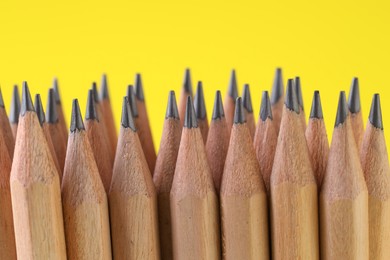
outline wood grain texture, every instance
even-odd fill
[[[55,123],[47,123],[47,130],[44,131],[50,131],[51,140],[54,146],[55,151],[57,160],[58,160],[59,166],[61,170],[60,176],[62,176],[62,173],[64,168],[66,153],[66,142],[67,142],[64,138],[63,134],[61,130],[61,124],[60,126],[59,121]]]
[[[209,125],[207,117],[207,115],[205,119],[198,119],[198,126],[201,132],[202,138],[204,143],[208,142],[207,141],[208,134],[209,130]]]
[[[10,123],[12,133],[15,140],[16,140],[17,135],[18,123]]]
[[[233,124],[234,115],[235,109],[235,100],[227,93],[223,104],[224,108],[226,121],[229,135],[230,137],[231,128]]]
[[[179,101],[178,105],[179,104],[178,108],[179,116],[181,122],[181,126],[183,126],[185,115],[186,107],[187,97],[190,96],[192,97],[192,93],[186,91],[184,87],[181,90],[181,92]]]
[[[281,121],[282,117],[282,114],[284,110],[284,96],[282,96],[278,101],[277,103],[273,104],[272,105],[272,111],[273,119],[275,126],[275,128],[277,135],[279,134]]]
[[[102,134],[102,138],[106,139],[103,142],[108,146],[104,146],[107,147],[106,152],[105,150],[106,156],[110,161],[111,169],[113,165],[115,157],[115,151],[113,154],[112,149],[111,139],[109,137],[107,125],[103,110],[102,104],[100,100],[96,101],[95,99],[95,104],[94,102],[96,112],[98,116],[98,120],[100,127],[100,131]]]
[[[102,115],[106,124],[107,135],[108,137],[111,150],[111,155],[112,153],[113,158],[115,158],[116,147],[117,143],[117,134],[115,125],[114,116],[112,110],[111,104],[109,99],[106,98],[100,101],[102,109]]]
[[[53,160],[59,175],[60,180],[60,184],[62,181],[63,173],[63,169],[60,165],[57,158],[56,150],[54,147],[54,145],[51,138],[51,133],[49,127],[49,126],[45,121],[42,126],[43,131],[48,147]]]
[[[68,127],[66,122],[65,117],[62,106],[62,104],[57,102],[56,106],[58,117],[59,125],[60,123],[60,128],[63,138],[65,142],[65,146],[68,139]]]
[[[250,113],[246,110],[245,109],[246,115],[246,119],[247,123],[246,123],[248,128],[250,132],[250,137],[251,135],[252,140],[254,140],[255,130],[256,132],[256,126],[254,114],[253,112]]]
[[[363,120],[362,113],[360,110],[359,112],[350,114],[351,118],[351,122],[353,134],[354,135],[358,151],[361,147],[364,134],[364,125]]]
[[[9,153],[9,155],[12,162],[12,160],[14,151],[15,141],[13,133],[11,127],[5,108],[1,107],[0,108],[0,126],[2,130],[3,135],[5,144]]]

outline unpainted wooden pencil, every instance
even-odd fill
[[[207,110],[206,110],[204,94],[203,89],[203,85],[201,81],[198,81],[198,83],[195,97],[194,98],[194,107],[198,122],[198,126],[201,132],[204,143],[206,143],[209,129],[209,125],[207,115]]]
[[[224,171],[222,179],[220,196],[221,206],[222,233],[223,249],[223,258],[227,260],[246,259],[269,259],[268,215],[267,202],[267,196],[260,170],[252,143],[252,138],[246,122],[245,114],[241,98],[239,97],[236,101],[234,122],[232,128],[228,153],[226,159]]]
[[[63,111],[62,104],[60,96],[60,91],[59,87],[58,80],[57,78],[54,78],[52,88],[54,89],[56,105],[57,108],[58,120],[61,127],[60,127],[63,137],[63,138],[66,142],[68,138],[68,131],[64,113]]]
[[[275,72],[274,80],[271,93],[271,103],[273,116],[275,124],[275,128],[278,135],[280,127],[280,126],[284,104],[284,86],[283,81],[282,70],[281,68],[277,68]]]
[[[62,193],[62,201],[65,233],[67,248],[67,255],[68,259],[86,259],[107,260],[111,259],[110,227],[107,198],[88,139],[84,126],[79,106],[77,99],[73,100],[71,120],[63,180],[61,189]]]
[[[364,136],[360,153],[360,158],[368,190],[369,208],[369,258],[381,260],[390,259],[390,218],[390,169],[385,139],[384,135],[380,99],[379,94],[375,94],[373,98],[369,118]]]
[[[182,127],[183,126],[186,108],[186,103],[188,95],[189,96],[193,97],[192,82],[191,77],[191,73],[189,68],[186,68],[185,72],[180,96],[178,111],[179,111],[179,115],[181,123]]]
[[[225,116],[228,128],[229,136],[233,122],[235,107],[235,103],[236,99],[238,96],[238,85],[236,75],[236,71],[233,69],[231,72],[230,82],[229,82],[227,94],[226,94],[224,102]]]
[[[158,213],[160,246],[161,250],[161,258],[164,260],[168,260],[173,259],[172,244],[171,219],[170,208],[170,193],[175,170],[181,135],[181,127],[175,95],[175,91],[170,91],[168,99],[168,102],[159,152],[157,158],[153,179],[157,194]]]
[[[4,138],[4,141],[6,145],[11,161],[12,161],[14,150],[15,141],[11,127],[8,116],[7,115],[4,102],[2,92],[0,88],[0,128],[4,130],[2,130]]]
[[[121,125],[114,166],[113,175],[109,196],[110,214],[113,254],[113,258],[118,259],[160,259],[157,212],[157,202],[156,193],[153,182],[136,130],[135,123],[132,118],[131,109],[127,97],[124,97],[123,102]]]
[[[246,116],[246,124],[250,132],[252,140],[254,139],[254,136],[256,128],[255,118],[254,117],[252,103],[251,97],[249,84],[244,84],[243,90],[242,93],[243,106],[245,110]]]
[[[22,92],[22,103],[15,149],[15,154],[12,166],[10,182],[17,254],[18,259],[66,259],[65,239],[64,235],[59,176],[53,161],[43,133],[33,106],[30,94],[26,82],[24,82]]]
[[[295,89],[298,101],[298,104],[300,112],[299,114],[301,119],[302,126],[304,131],[306,130],[306,117],[304,109],[303,99],[302,94],[302,90],[300,77],[295,77],[294,81],[295,85]]]
[[[274,163],[270,181],[271,199],[272,247],[273,259],[319,259],[318,216],[318,201],[317,186],[312,169],[309,155],[304,133],[300,121],[298,101],[296,95],[293,80],[289,78],[288,82],[286,96],[275,155]]]
[[[364,127],[363,118],[361,110],[360,93],[359,86],[359,82],[358,78],[354,77],[352,81],[349,94],[348,102],[348,106],[350,113],[352,128],[352,129],[355,139],[357,145],[357,149],[360,150],[364,133]]]
[[[320,195],[320,218],[321,250],[321,259],[369,259],[369,241],[368,198],[367,189],[359,159],[358,152],[352,129],[351,119],[349,113],[344,90],[340,94],[338,108],[326,172],[322,184]]]
[[[14,138],[15,139],[16,139],[18,124],[20,112],[20,97],[18,87],[17,85],[14,85],[13,90],[12,99],[10,109],[9,121],[10,121],[11,128]]]

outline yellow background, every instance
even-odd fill
[[[116,121],[119,127],[122,96],[126,94],[126,85],[133,82],[135,72],[142,72],[148,110],[156,146],[158,146],[165,112],[167,96],[169,89],[180,90],[184,70],[187,66],[192,69],[193,83],[197,80],[203,80],[209,117],[211,113],[215,90],[220,88],[225,95],[231,69],[236,68],[241,93],[243,83],[250,83],[254,108],[257,117],[259,110],[261,91],[271,88],[275,66],[281,66],[284,70],[284,80],[297,75],[301,76],[306,114],[310,110],[312,94],[315,89],[320,89],[329,138],[333,127],[339,90],[349,90],[352,76],[358,76],[360,80],[363,114],[365,121],[368,116],[372,94],[376,92],[381,93],[385,129],[390,123],[390,79],[389,75],[390,45],[389,31],[390,19],[388,1],[252,1],[72,1],[28,1],[0,0],[0,82],[8,111],[10,102],[12,85],[27,80],[32,93],[41,93],[45,103],[48,89],[54,76],[59,78],[62,98],[68,122],[72,98],[78,97],[84,112],[87,91],[93,81],[99,81],[103,72],[107,72]]]

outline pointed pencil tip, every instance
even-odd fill
[[[107,78],[106,74],[103,74],[101,80],[101,84],[100,91],[101,89],[100,95],[100,99],[102,100],[109,99],[108,84]]]
[[[135,95],[133,85],[128,85],[127,94],[127,95],[131,110],[132,110],[132,115],[134,118],[138,117],[138,109],[137,107]]]
[[[35,101],[34,103],[36,112],[41,126],[42,126],[45,121],[45,115],[41,99],[40,94],[36,94],[35,97]]]
[[[277,103],[283,95],[284,91],[283,79],[282,74],[282,70],[281,68],[277,68],[275,72],[274,80],[272,88],[271,97],[271,104],[273,105]]]
[[[77,130],[82,131],[80,130],[85,130],[85,129],[81,112],[78,101],[78,99],[73,99],[72,104],[72,112],[71,117],[70,132],[72,133],[76,131]]]
[[[195,97],[194,98],[194,106],[196,115],[198,119],[204,120],[206,117],[206,111],[204,95],[202,82],[200,81],[198,81],[198,83]]]
[[[196,128],[198,127],[197,120],[193,104],[191,96],[189,96],[187,97],[186,110],[184,123],[184,127],[189,128]]]
[[[92,85],[91,89],[93,90],[93,97],[95,102],[98,103],[100,102],[99,98],[98,89],[97,91],[97,86],[96,82],[93,82]]]
[[[235,112],[234,117],[234,124],[242,124],[246,122],[246,118],[244,109],[242,99],[241,97],[238,97],[236,100]]]
[[[174,91],[170,91],[168,97],[168,102],[166,111],[166,115],[165,117],[166,119],[170,118],[179,119],[179,115],[177,105],[175,94],[175,92]]]
[[[260,110],[260,117],[262,121],[266,121],[267,119],[268,118],[272,120],[273,118],[272,114],[272,110],[270,100],[268,91],[263,91],[262,96],[262,98]]]
[[[183,88],[185,92],[190,94],[192,97],[193,92],[192,91],[192,85],[190,69],[188,68],[186,68],[184,78],[183,84]]]
[[[20,103],[21,103],[20,99],[19,90],[17,85],[14,85],[12,99],[10,110],[10,116],[9,116],[11,124],[12,123],[18,123],[19,119],[20,109]]]
[[[237,83],[236,72],[234,68],[231,72],[231,75],[228,90],[228,95],[235,101],[238,96],[238,88]]]
[[[55,95],[55,91],[52,87],[50,90],[49,88],[48,96],[46,112],[47,112],[46,117],[46,121],[53,124],[58,122],[58,117],[56,103]]]
[[[286,91],[286,95],[285,104],[288,109],[297,113],[298,115],[300,111],[299,110],[298,100],[297,98],[293,79],[288,79],[287,87]]]
[[[24,81],[22,87],[22,97],[21,108],[20,112],[23,117],[27,111],[33,111],[35,112],[31,96],[28,86],[26,81]]]
[[[335,128],[336,127],[339,125],[344,123],[348,115],[348,108],[346,100],[346,96],[344,91],[341,91],[339,96],[339,100],[337,112],[335,124]]]
[[[369,118],[370,123],[375,127],[379,129],[383,130],[383,125],[381,108],[380,99],[380,95],[378,94],[374,94],[372,101]]]
[[[95,106],[94,93],[93,89],[92,89],[88,90],[88,92],[87,105],[85,119],[88,120],[98,120],[98,117]]]
[[[135,94],[137,99],[141,101],[144,101],[144,97],[143,86],[142,82],[141,75],[140,73],[137,73],[135,77]]]
[[[250,90],[249,84],[245,84],[243,90],[242,99],[243,103],[243,107],[245,108],[248,113],[253,113],[253,109],[252,104]]]
[[[61,104],[60,94],[59,91],[60,93],[59,87],[58,80],[59,79],[55,78],[53,80],[52,88],[54,89],[55,93],[55,99],[57,104]]]
[[[131,109],[128,97],[126,95],[123,99],[122,110],[121,121],[121,125],[125,128],[129,128],[135,132],[136,130],[135,124],[133,118]]]
[[[0,89],[0,107],[4,108],[5,106],[3,97],[1,87]]]
[[[222,98],[220,90],[217,90],[216,92],[213,111],[212,118],[212,120],[215,120],[220,119],[225,116],[224,113]]]
[[[312,104],[311,110],[310,117],[311,118],[323,119],[322,104],[321,106],[320,92],[318,91],[314,91],[313,99]]]
[[[357,77],[354,77],[352,81],[349,94],[348,105],[349,111],[352,113],[356,113],[360,112],[361,107],[360,100],[359,81]]]
[[[303,102],[302,91],[300,77],[295,77],[295,89],[298,101],[298,104],[299,106],[302,110],[303,112],[304,108]]]

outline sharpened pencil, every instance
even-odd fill
[[[275,128],[278,134],[279,132],[282,115],[284,104],[284,86],[283,81],[282,70],[281,68],[277,68],[275,72],[274,80],[271,93],[271,103],[273,116],[275,124]]]
[[[353,78],[352,83],[350,89],[348,101],[348,106],[350,113],[352,128],[352,129],[355,139],[357,145],[357,149],[360,150],[364,133],[364,127],[363,118],[361,110],[360,94],[359,85],[359,81],[357,77]]]
[[[304,131],[306,130],[306,118],[304,108],[302,93],[302,90],[300,77],[295,77],[294,81],[295,85],[295,89],[298,101],[298,104],[300,112],[299,114],[301,119],[301,123]]]
[[[209,125],[208,121],[204,95],[203,90],[203,85],[201,81],[198,81],[198,83],[195,97],[194,98],[194,107],[198,122],[198,126],[201,132],[204,143],[206,143],[209,129]]]
[[[243,106],[245,110],[246,116],[246,123],[251,135],[252,141],[254,138],[254,136],[256,127],[255,120],[253,112],[252,102],[251,97],[249,84],[244,84],[243,90],[242,94]]]
[[[226,94],[224,102],[225,116],[228,128],[229,134],[230,136],[230,133],[233,122],[235,107],[235,103],[236,99],[238,96],[238,86],[236,74],[236,72],[234,69],[231,71],[231,75],[228,87],[228,90]]]
[[[12,161],[14,150],[15,141],[13,133],[11,127],[6,111],[2,93],[1,88],[0,89],[0,128],[4,130],[2,130],[4,138],[4,141],[6,145],[11,161]]]
[[[19,90],[17,85],[14,85],[13,90],[12,99],[10,109],[9,121],[10,121],[11,128],[14,138],[16,139],[18,124],[20,112],[20,99]]]
[[[186,103],[188,95],[189,96],[193,97],[192,83],[191,76],[191,72],[189,68],[186,68],[185,70],[183,82],[182,86],[181,91],[180,97],[178,110],[181,123],[182,127],[183,126],[186,108]]]
[[[68,131],[66,122],[62,106],[62,102],[61,102],[59,86],[57,78],[54,78],[52,88],[54,89],[56,105],[57,108],[58,120],[61,127],[60,127],[64,140],[67,141],[68,137]]]

